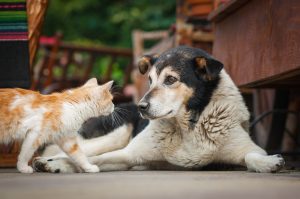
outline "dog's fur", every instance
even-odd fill
[[[247,166],[248,170],[259,172],[274,172],[280,170],[284,164],[283,158],[279,155],[267,155],[265,151],[254,143],[250,138],[248,127],[249,113],[237,88],[223,68],[222,64],[202,50],[188,47],[177,47],[157,56],[144,56],[139,63],[140,73],[146,73],[149,68],[150,89],[139,103],[139,108],[142,116],[151,120],[147,127],[127,144],[133,125],[123,125],[113,132],[103,137],[82,141],[81,145],[83,149],[90,157],[91,162],[98,165],[102,171],[107,170],[126,170],[140,166],[144,169],[152,165],[159,165],[166,163],[186,168],[202,167],[211,163],[227,163]],[[34,160],[35,168],[45,171],[55,172],[58,168],[61,172],[70,171],[79,171],[65,158],[59,157],[50,161],[48,157]],[[93,153],[84,149],[93,148]],[[94,148],[92,146],[89,142],[94,142]]]

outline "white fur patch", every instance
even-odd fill
[[[274,172],[279,170],[284,166],[284,162],[283,158],[279,155],[268,155],[270,156],[263,155],[256,153],[248,153],[245,157],[245,161],[248,169],[252,171],[261,172]]]

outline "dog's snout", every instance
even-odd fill
[[[142,111],[147,111],[149,109],[150,105],[150,103],[146,102],[140,102],[138,105],[139,110]]]

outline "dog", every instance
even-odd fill
[[[101,171],[140,169],[149,169],[153,166],[169,165],[184,168],[200,168],[212,163],[225,163],[245,166],[249,171],[262,172],[278,172],[284,165],[284,160],[281,155],[267,155],[266,151],[254,143],[249,136],[249,112],[238,89],[224,69],[223,64],[201,49],[184,46],[180,46],[169,50],[160,55],[147,55],[142,57],[138,64],[139,69],[142,74],[148,73],[150,88],[137,105],[142,119],[150,120],[135,137],[130,139],[133,128],[132,124],[119,127],[107,135],[93,139],[81,141],[81,146],[88,156],[91,163],[98,165]],[[78,171],[68,159],[60,154],[54,158],[42,157],[35,159],[34,168],[50,172],[58,171],[63,172]],[[93,153],[89,152],[86,148],[93,148],[89,142],[93,142],[95,147]],[[125,141],[121,141],[125,137]]]

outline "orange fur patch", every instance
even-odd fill
[[[70,149],[68,152],[71,154],[77,152],[79,148],[78,144],[74,144]]]
[[[20,117],[21,119],[24,113],[23,107],[19,106],[14,107],[16,108],[10,109],[11,102],[12,103],[17,95],[21,96],[25,94],[25,90],[21,89],[0,89],[0,142],[8,138],[14,136],[10,134],[14,133],[10,131],[7,130],[10,129],[11,125],[20,125]]]
[[[198,57],[197,59],[196,57],[196,62],[198,66],[199,67],[203,69],[204,68],[207,66],[207,63],[205,58],[202,58]]]
[[[0,143],[4,141],[10,140],[16,137],[12,134],[18,133],[11,129],[16,130],[21,123],[23,118],[25,117],[25,112],[24,108],[26,105],[32,108],[33,114],[34,114],[35,109],[44,108],[45,112],[43,116],[41,124],[35,124],[37,125],[41,125],[41,132],[48,134],[47,137],[51,138],[51,132],[59,133],[61,128],[62,123],[61,119],[62,111],[62,107],[63,103],[68,102],[72,104],[76,104],[81,102],[88,101],[92,100],[93,96],[91,90],[98,87],[83,87],[85,86],[65,91],[61,93],[55,93],[48,95],[43,95],[38,92],[18,88],[14,89],[0,89]],[[111,101],[113,97],[111,93],[107,89],[100,93],[102,96],[98,103],[98,107],[107,106]]]

